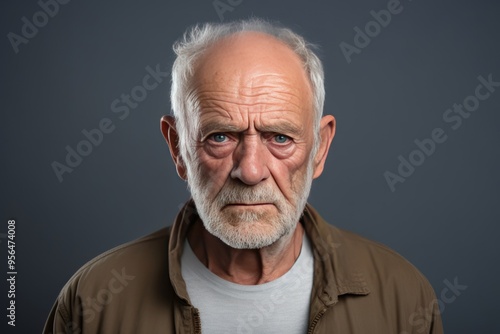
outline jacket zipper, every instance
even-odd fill
[[[319,312],[313,320],[311,324],[307,333],[310,334],[312,334],[314,331],[315,327],[319,321],[322,316],[323,316],[327,309],[326,307]]]

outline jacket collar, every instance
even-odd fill
[[[367,295],[370,291],[361,270],[352,267],[351,254],[346,249],[344,240],[340,231],[334,227],[328,225],[311,205],[307,204],[304,212],[302,221],[307,235],[310,239],[314,255],[314,278],[312,296],[317,296],[323,305],[316,305],[317,301],[312,300],[311,310],[335,304],[338,300],[338,296],[346,294]],[[172,285],[178,297],[187,305],[191,304],[181,272],[181,259],[183,247],[191,224],[195,222],[199,217],[192,199],[184,205],[178,214],[172,226],[168,249],[169,269],[169,274]]]
[[[319,308],[335,304],[338,300],[339,296],[348,294],[361,295],[366,295],[370,293],[370,290],[362,272],[362,268],[357,268],[352,264],[357,262],[351,257],[355,256],[349,251],[345,240],[341,231],[326,222],[311,205],[307,204],[304,212],[302,221],[307,234],[311,241],[315,258],[315,271],[312,296],[316,296],[324,305],[315,305]],[[312,300],[312,307],[314,307],[314,300]]]

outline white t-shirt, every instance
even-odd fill
[[[290,270],[282,276],[270,282],[258,285],[242,285],[227,281],[214,274],[203,265],[192,251],[188,241],[185,242],[181,261],[182,275],[186,283],[189,296],[194,307],[198,308],[200,312],[202,332],[210,334],[245,334],[256,333],[303,334],[307,332],[310,299],[313,277],[313,266],[314,262],[309,239],[304,235],[300,255]]]

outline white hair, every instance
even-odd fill
[[[182,38],[174,44],[173,49],[177,56],[172,69],[171,103],[173,115],[176,121],[176,125],[179,136],[179,147],[181,156],[186,162],[192,161],[193,153],[190,148],[196,142],[199,125],[199,119],[195,104],[188,96],[192,82],[196,60],[212,45],[224,38],[242,32],[260,32],[272,36],[288,45],[302,61],[303,67],[309,78],[313,93],[314,127],[314,145],[310,158],[314,156],[319,146],[319,123],[322,115],[325,95],[324,84],[324,73],[321,61],[313,51],[314,45],[309,43],[301,36],[288,29],[258,18],[253,18],[225,23],[206,23],[202,25],[196,25],[185,32]]]

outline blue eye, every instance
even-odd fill
[[[284,135],[278,134],[279,135],[275,135],[274,138],[275,142],[282,144],[287,142],[289,139],[290,138]]]
[[[219,133],[212,135],[212,139],[216,142],[220,143],[225,141],[227,138],[227,136],[223,134]]]

